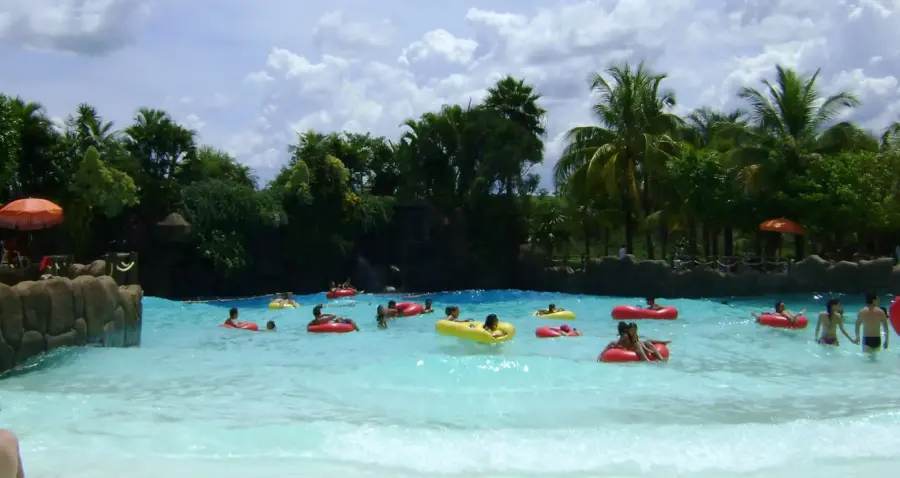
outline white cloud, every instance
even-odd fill
[[[192,113],[187,115],[182,123],[186,127],[195,131],[199,132],[206,124],[200,117]]]
[[[652,69],[670,74],[664,85],[677,91],[680,112],[706,104],[720,109],[738,106],[737,89],[771,75],[776,62],[810,73],[821,67],[820,84],[829,92],[844,88],[857,92],[865,102],[853,118],[875,130],[900,117],[898,85],[900,30],[900,0],[865,0],[826,2],[819,0],[666,0],[564,0],[549,3],[533,0],[478,2],[471,8],[445,3],[411,6],[405,2],[354,0],[316,6],[281,0],[260,0],[252,5],[238,0],[221,0],[216,10],[170,0],[159,0],[151,18],[166,29],[145,29],[149,0],[79,0],[92,6],[93,17],[74,8],[76,0],[0,0],[0,36],[8,43],[108,55],[104,59],[60,58],[51,54],[16,50],[3,57],[11,73],[0,78],[0,91],[24,94],[46,104],[54,115],[65,116],[81,101],[90,101],[117,122],[127,121],[138,105],[164,106],[180,119],[192,114],[204,118],[203,139],[227,149],[267,178],[287,159],[286,146],[297,130],[343,128],[397,137],[403,120],[450,103],[478,101],[495,79],[510,74],[535,84],[548,111],[547,163],[539,169],[546,176],[560,151],[563,131],[591,120],[587,74],[606,68],[613,61],[647,61]],[[404,18],[391,24],[383,18]]]

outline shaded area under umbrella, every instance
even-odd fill
[[[760,231],[793,234],[795,237],[794,241],[795,247],[795,259],[798,260],[802,259],[804,255],[804,242],[801,236],[805,236],[805,228],[793,221],[783,218],[771,219],[760,223]]]

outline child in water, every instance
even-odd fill
[[[238,319],[239,313],[238,308],[232,307],[229,311],[229,317],[225,321],[223,325],[237,328],[239,326]]]
[[[491,333],[494,338],[501,338],[507,335],[507,333],[499,329],[499,320],[497,314],[491,314],[487,316],[483,326],[484,329]]]
[[[276,331],[276,325],[274,321],[270,320],[268,322],[267,320],[265,331],[272,331],[272,332]]]
[[[433,313],[434,311],[432,307],[432,300],[430,299],[426,299],[424,303],[423,314],[428,313]]]
[[[322,311],[323,305],[319,304],[314,307],[312,312],[314,316],[313,320],[309,322],[308,326],[322,325],[329,322],[342,323],[352,325],[355,331],[359,331],[358,327],[352,319],[342,317],[331,314],[323,314]]]
[[[547,308],[548,309],[542,309],[538,310],[538,315],[545,315],[552,314],[552,313],[565,311],[566,309],[561,308],[557,308],[554,303],[550,303]]]

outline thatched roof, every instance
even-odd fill
[[[168,215],[161,221],[157,223],[158,226],[169,227],[190,227],[190,223],[180,214],[176,212],[173,212]]]

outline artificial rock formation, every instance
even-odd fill
[[[518,289],[630,297],[695,298],[751,296],[781,294],[821,292],[856,294],[870,292],[877,293],[900,292],[900,266],[895,266],[892,258],[882,258],[870,261],[830,263],[814,255],[795,263],[787,273],[767,273],[752,271],[729,273],[700,267],[683,271],[676,271],[665,261],[640,261],[631,256],[621,259],[609,257],[590,261],[582,272],[566,267],[543,268],[536,262],[522,261]]]
[[[41,353],[61,347],[91,345],[109,347],[140,346],[141,336],[143,290],[137,285],[119,287],[111,277],[85,275],[73,279],[54,277],[46,280],[21,282],[12,287],[0,283],[0,372],[4,372]]]

